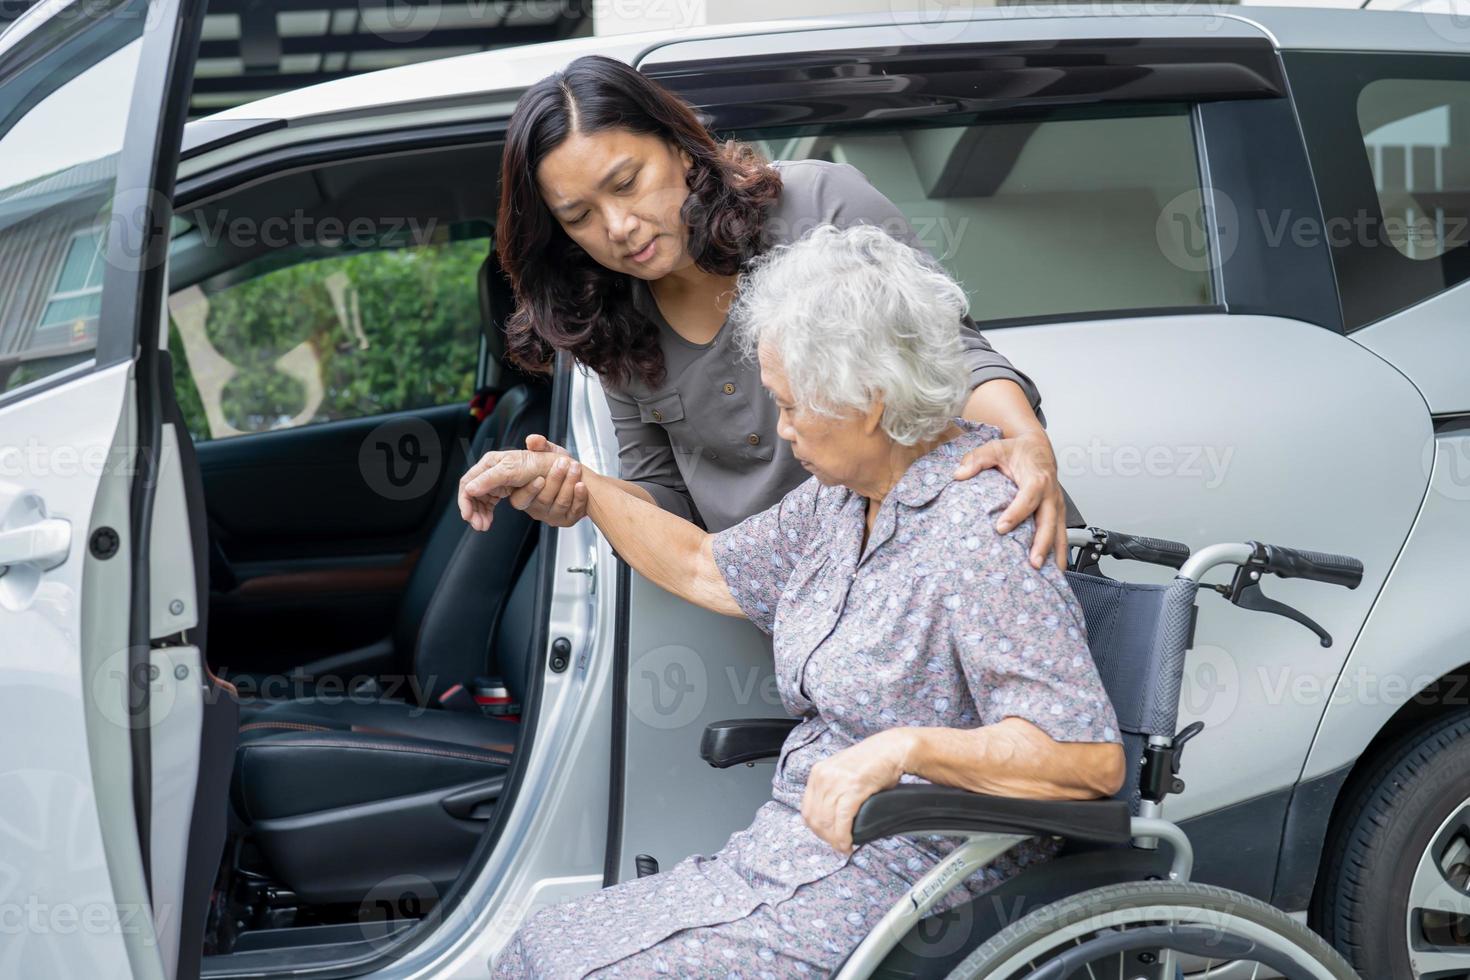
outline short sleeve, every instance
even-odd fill
[[[1014,485],[993,470],[970,481],[953,484],[944,492],[974,501],[973,512],[960,514],[966,535],[957,541],[960,566],[955,591],[946,603],[951,610],[951,638],[983,725],[995,724],[1007,717],[1020,717],[1037,726],[1058,742],[1120,742],[1117,719],[1088,646],[1083,611],[1064,574],[1050,560],[1038,571],[1027,560],[1035,528],[1032,516],[1004,535],[994,532],[994,521],[1014,494]],[[980,479],[991,485],[986,490],[966,485]],[[1003,482],[1012,492],[998,492],[993,484]]]
[[[619,445],[619,475],[624,480],[644,488],[660,508],[699,525],[701,520],[677,463],[667,435],[659,425],[642,421],[637,401],[604,385],[603,390],[608,403]]]
[[[714,560],[730,592],[746,616],[768,635],[773,632],[777,608],[793,570],[810,545],[817,525],[816,508],[821,485],[813,476],[770,507],[725,530],[713,534],[711,541]]]

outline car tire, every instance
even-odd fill
[[[1463,892],[1470,868],[1470,831],[1456,832],[1446,824],[1450,817],[1470,812],[1470,711],[1459,710],[1424,724],[1390,745],[1369,770],[1349,784],[1326,842],[1312,908],[1312,920],[1317,930],[1347,958],[1365,980],[1404,980],[1421,975],[1422,963],[1416,964],[1410,946],[1409,903],[1416,876],[1424,874],[1422,862],[1433,845],[1442,870],[1447,855],[1452,853],[1447,878]],[[1470,971],[1470,918],[1439,915],[1428,920],[1440,945],[1463,945],[1464,969]]]

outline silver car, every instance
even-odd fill
[[[183,122],[203,6],[191,0],[47,0],[0,35],[0,921],[0,975],[22,977],[479,976],[529,910],[717,849],[770,795],[768,764],[711,769],[697,751],[709,723],[782,714],[762,634],[676,601],[623,566],[588,521],[561,531],[501,520],[491,536],[468,533],[451,500],[467,460],[540,431],[603,471],[616,471],[617,445],[597,379],[565,365],[552,380],[519,376],[499,356],[509,299],[491,247],[501,135],[519,92],[579,54],[597,51],[632,62],[698,106],[716,132],[755,142],[772,158],[851,162],[906,213],[920,238],[966,286],[986,337],[1039,386],[1063,481],[1090,523],[1199,545],[1256,539],[1355,555],[1365,572],[1354,591],[1273,578],[1266,591],[1288,611],[1265,616],[1204,598],[1181,692],[1181,725],[1203,722],[1170,813],[1194,842],[1194,880],[1223,885],[1302,917],[1368,978],[1441,977],[1470,972],[1470,577],[1462,567],[1470,523],[1470,33],[1450,15],[1224,7],[994,8],[941,18],[896,12],[550,42],[350,77]],[[1131,564],[1118,577],[1164,583],[1168,569]]]

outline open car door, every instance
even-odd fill
[[[153,512],[165,442],[154,378],[174,171],[203,10],[203,0],[46,0],[0,33],[0,745],[0,899],[7,911],[0,975],[171,978],[179,974],[179,929],[184,917],[182,858],[154,847],[155,805],[164,816],[193,808],[196,773],[166,755],[166,782],[155,784],[156,720],[191,715],[157,694],[177,692],[150,677],[155,644],[182,667],[195,612],[189,600],[168,623],[150,611],[150,535],[187,517]],[[202,703],[196,670],[190,697]],[[152,642],[166,628],[171,645]]]

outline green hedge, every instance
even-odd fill
[[[358,417],[469,400],[472,395],[480,334],[477,273],[489,245],[481,239],[339,255],[279,268],[231,285],[206,290],[210,304],[205,333],[216,349],[239,369],[221,394],[222,412],[229,424],[244,431],[264,431],[278,427],[305,407],[305,386],[274,368],[274,360],[304,342],[311,344],[320,365],[325,396],[311,422]],[[176,389],[189,430],[196,439],[209,438],[206,418],[176,327],[170,333]],[[336,314],[325,280],[337,272],[344,272],[356,293],[367,349]]]

